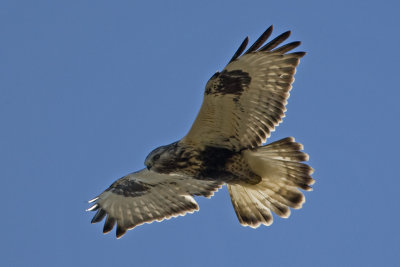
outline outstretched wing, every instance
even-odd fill
[[[290,32],[285,32],[266,44],[262,46],[272,32],[272,25],[263,34],[243,55],[242,54],[248,42],[247,37],[229,63],[222,72],[217,72],[208,82],[205,89],[203,104],[190,132],[180,141],[195,145],[208,145],[232,149],[238,151],[244,148],[251,148],[259,146],[264,143],[274,129],[282,120],[292,84],[294,80],[294,76],[301,57],[305,55],[305,52],[286,53],[299,46],[301,42],[292,42],[276,48],[279,45],[289,37]]]
[[[210,197],[221,187],[223,183],[219,181],[198,180],[188,177],[183,176],[162,174],[145,169],[128,175],[116,181],[104,192],[89,202],[96,202],[87,211],[97,211],[92,220],[92,224],[102,221],[107,216],[104,226],[103,232],[107,233],[111,231],[116,223],[117,225],[116,235],[119,239],[126,231],[144,223],[150,223],[154,221],[160,221],[188,213],[192,213],[200,208],[192,196],[196,195]]]

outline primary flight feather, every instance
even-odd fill
[[[237,216],[241,224],[255,228],[261,224],[270,225],[273,220],[271,211],[281,217],[286,218],[290,215],[290,208],[299,209],[306,200],[300,190],[312,190],[311,185],[315,182],[310,176],[314,170],[303,162],[308,160],[308,155],[301,151],[303,146],[290,137],[265,145],[263,144],[283,118],[297,65],[306,52],[289,52],[300,45],[300,41],[278,46],[289,37],[290,32],[286,32],[264,45],[272,32],[271,25],[248,50],[244,52],[249,38],[245,39],[228,64],[221,72],[216,72],[206,84],[203,103],[196,119],[187,135],[179,141],[153,150],[147,157],[145,161],[146,168],[123,177],[115,182],[101,194],[89,202],[94,204],[87,211],[96,211],[91,223],[98,223],[106,217],[103,232],[108,233],[116,226],[116,235],[119,239],[126,231],[144,223],[148,223],[194,212],[199,208],[193,196],[211,197],[222,185],[226,184]]]

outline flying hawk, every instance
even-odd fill
[[[146,168],[127,175],[116,181],[100,195],[88,202],[94,204],[87,211],[97,211],[91,222],[96,224],[106,217],[103,232],[109,233],[116,223],[116,235],[118,239],[129,230],[144,223],[149,223],[191,213],[200,209],[192,196],[211,197],[222,185],[227,184],[233,207],[239,220],[242,225],[257,228],[260,224],[271,225],[273,221],[272,212],[283,218],[290,217],[290,208],[299,209],[306,200],[299,189],[310,191],[314,180],[311,176],[313,169],[302,162],[308,160],[308,155],[302,151],[303,146],[290,137],[265,145],[263,144],[283,118],[297,65],[306,52],[289,52],[300,45],[300,41],[278,46],[290,36],[289,30],[264,45],[273,31],[271,25],[248,50],[244,52],[248,42],[247,36],[222,72],[216,72],[206,84],[203,103],[196,119],[187,135],[177,142],[157,148],[150,153],[145,160]]]

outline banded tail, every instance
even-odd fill
[[[271,225],[273,220],[271,211],[281,217],[286,218],[290,216],[290,207],[294,209],[300,209],[305,201],[305,198],[299,188],[307,191],[313,190],[310,186],[316,181],[310,176],[314,170],[309,166],[301,162],[308,160],[308,155],[301,151],[304,147],[299,143],[295,142],[294,137],[289,137],[255,149],[243,151],[242,154],[250,169],[256,174],[261,177],[262,181],[254,185],[248,184],[228,184],[228,188],[234,209],[239,220],[242,225],[257,228],[260,224]]]

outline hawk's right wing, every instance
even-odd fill
[[[145,169],[130,174],[116,181],[104,192],[89,202],[95,202],[93,206],[87,211],[97,211],[92,220],[92,223],[100,222],[106,216],[103,232],[107,233],[111,231],[116,223],[117,225],[116,237],[120,238],[126,231],[144,223],[150,223],[154,221],[160,221],[188,213],[192,213],[200,208],[192,196],[196,195],[210,197],[222,186],[223,182],[219,181],[199,180],[183,176],[162,174]]]

